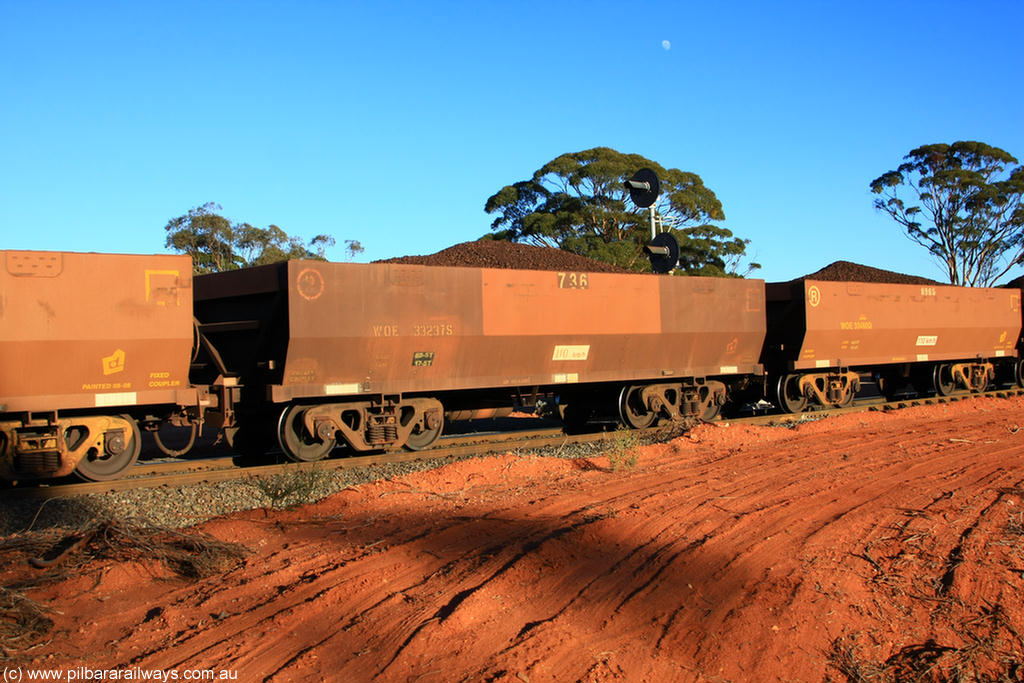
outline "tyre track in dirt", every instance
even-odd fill
[[[855,414],[787,429],[705,425],[666,445],[644,448],[636,470],[612,472],[598,459],[585,462],[514,456],[459,463],[393,481],[360,486],[316,505],[288,511],[243,513],[203,526],[211,534],[251,545],[257,554],[238,569],[194,587],[141,579],[144,599],[108,578],[93,595],[59,593],[70,605],[62,627],[77,634],[76,645],[50,648],[57,655],[102,659],[105,666],[236,669],[255,681],[315,681],[325,676],[350,681],[639,681],[844,680],[829,652],[843,638],[879,661],[894,647],[942,627],[944,616],[927,610],[952,595],[964,603],[979,593],[1003,605],[1023,586],[1020,575],[1003,566],[995,575],[977,572],[1001,546],[1024,478],[1024,434],[1013,431],[1024,419],[1024,399],[985,399],[972,405],[932,406],[885,414]]]

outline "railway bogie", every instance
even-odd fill
[[[306,406],[290,404],[283,409],[278,430],[280,447],[288,457],[302,462],[324,458],[340,441],[356,451],[385,450],[404,447],[414,450],[421,450],[433,444],[440,435],[444,424],[444,409],[439,400],[427,398],[401,398],[396,396],[379,400],[353,400],[341,402],[318,403]]]
[[[0,424],[5,436],[3,442],[8,446],[9,472],[15,475],[7,478],[32,478],[65,476],[74,473],[87,481],[100,481],[118,478],[138,459],[141,445],[141,434],[137,423],[130,415],[81,415],[83,416],[7,421]]]
[[[861,386],[860,374],[840,367],[823,372],[810,372],[796,373],[778,372],[773,375],[774,381],[772,399],[776,406],[785,413],[802,413],[809,406],[814,405],[831,408],[841,408],[850,406]]]
[[[621,422],[626,426],[638,429],[650,427],[660,420],[680,422],[702,420],[709,421],[716,418],[727,399],[727,389],[725,383],[715,380],[694,379],[683,383],[666,383],[660,382],[642,385],[628,385],[623,387],[619,394],[618,409]]]

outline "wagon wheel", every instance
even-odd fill
[[[856,392],[856,388],[853,383],[847,383],[846,390],[841,399],[836,403],[836,407],[841,408],[845,408],[852,405]]]
[[[785,412],[790,413],[798,413],[802,412],[806,409],[808,402],[807,398],[800,389],[800,374],[783,375],[779,378],[775,388],[776,401],[779,408]]]
[[[1024,387],[1024,360],[1021,360],[1014,363],[1014,378],[1015,382],[1018,387]]]
[[[323,459],[334,449],[337,441],[333,438],[324,440],[318,435],[311,435],[306,431],[302,418],[305,409],[299,406],[292,405],[285,408],[280,415],[277,432],[278,442],[282,450],[289,459],[299,462],[311,462]]]
[[[943,364],[944,365],[936,365],[933,370],[932,382],[935,393],[940,396],[949,396],[956,392],[956,381],[952,375],[952,371],[951,366]]]
[[[620,418],[625,425],[634,429],[643,429],[651,426],[657,420],[657,412],[649,411],[643,401],[642,395],[643,387],[637,386],[627,386],[622,389],[618,402]]]
[[[75,475],[86,481],[108,481],[119,478],[125,471],[137,462],[141,449],[141,435],[136,421],[128,415],[121,415],[117,419],[125,423],[119,435],[116,426],[105,435],[101,453],[92,448],[78,463],[75,470]]]
[[[855,393],[852,387],[849,387],[848,391],[844,394],[842,399],[836,403],[836,407],[841,408],[845,408],[851,406],[853,402]]]
[[[418,427],[420,431],[417,433],[415,429],[408,436],[404,445],[408,450],[415,451],[423,450],[432,446],[442,434],[444,425],[444,419],[442,410],[436,410],[424,416],[423,425]]]
[[[701,406],[698,417],[701,421],[710,422],[717,418],[722,409],[722,405],[718,402],[718,397],[724,400],[724,396],[716,396],[715,392],[711,390],[702,391]]]

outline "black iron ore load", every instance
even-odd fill
[[[457,244],[430,255],[413,255],[380,260],[374,263],[390,263],[437,266],[592,272],[625,273],[632,272],[622,268],[556,248],[536,246],[499,240],[482,240]],[[813,273],[794,279],[793,283],[807,279],[811,280],[903,284],[942,284],[927,278],[899,273],[841,260],[832,263]]]
[[[560,271],[623,273],[631,272],[619,267],[556,248],[535,246],[499,240],[481,240],[457,244],[431,255],[404,256],[379,261],[375,263],[392,263],[418,265]]]
[[[836,261],[815,272],[790,281],[794,283],[804,280],[897,284],[918,284],[931,285],[942,284],[930,279],[884,270],[847,261]]]

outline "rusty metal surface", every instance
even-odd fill
[[[201,323],[227,323],[263,312],[261,357],[245,359],[240,344],[237,354],[225,353],[239,367],[266,367],[273,360],[272,395],[277,401],[316,396],[432,392],[467,389],[712,376],[760,372],[758,361],[764,334],[764,293],[762,281],[595,273],[435,267],[392,264],[342,264],[293,260],[273,271],[222,273],[216,279],[196,278]],[[287,290],[287,305],[272,306],[274,281]],[[287,338],[274,342],[275,329],[285,328]],[[234,347],[229,333],[221,334],[224,348]],[[216,301],[221,287],[233,296]]]
[[[948,286],[884,284],[804,280],[795,284],[768,284],[769,332],[767,347],[783,346],[782,355],[789,369],[871,365],[1017,356],[1015,346],[1021,330],[1021,293],[1015,289],[967,288]]]
[[[42,411],[88,409],[104,413],[137,405],[194,401],[194,392],[189,390],[188,371],[193,341],[191,260],[186,256],[156,255],[147,256],[0,250],[0,412]]]

